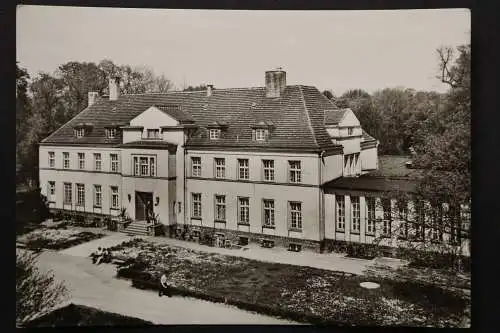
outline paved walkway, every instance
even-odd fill
[[[175,325],[188,324],[298,324],[292,321],[280,319],[242,310],[235,307],[191,298],[175,296],[171,298],[158,296],[155,292],[136,289],[130,286],[130,281],[115,279],[116,270],[114,266],[105,264],[94,266],[89,259],[78,256],[73,256],[59,252],[45,251],[39,256],[38,267],[43,271],[52,270],[57,280],[64,282],[70,291],[72,297],[67,301],[77,304],[85,305],[120,314],[150,321],[156,324],[171,324]]]

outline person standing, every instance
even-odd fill
[[[169,297],[171,297],[171,292],[169,287],[167,283],[167,277],[165,273],[163,273],[160,278],[159,293],[159,297],[166,295]]]

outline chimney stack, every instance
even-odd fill
[[[211,84],[206,86],[207,88],[206,93],[207,91],[207,97],[210,97],[212,94],[213,89],[213,85],[212,86]]]
[[[283,93],[285,89],[286,85],[286,72],[280,67],[275,70],[271,71],[266,71],[265,73],[266,93],[266,97],[273,98],[279,98]]]
[[[119,96],[119,82],[120,80],[118,76],[113,76],[109,78],[109,100],[117,100]]]
[[[89,91],[88,94],[88,107],[89,107],[94,104],[98,96],[98,92],[93,91]]]

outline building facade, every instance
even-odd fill
[[[251,88],[215,89],[210,85],[206,91],[120,95],[118,79],[110,79],[110,96],[98,96],[90,91],[88,107],[40,143],[39,154],[41,192],[48,197],[50,208],[95,216],[118,216],[123,208],[134,221],[146,220],[148,206],[166,230],[186,229],[192,232],[210,231],[242,243],[265,240],[280,245],[298,244],[318,250],[325,239],[343,239],[354,242],[369,242],[379,231],[374,227],[372,236],[371,220],[367,218],[371,202],[363,195],[356,195],[340,187],[335,189],[335,182],[342,179],[356,179],[378,171],[377,140],[365,132],[351,109],[339,109],[314,86],[286,85],[286,72],[279,70],[265,72],[265,87]]]

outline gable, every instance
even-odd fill
[[[350,126],[348,127],[356,126],[360,126],[360,122],[359,121],[351,109],[346,109],[346,111],[344,114],[343,118],[339,123],[339,127],[345,127]]]
[[[130,123],[131,126],[141,126],[145,128],[159,128],[162,126],[175,126],[179,125],[179,121],[175,119],[171,116],[162,111],[155,106],[151,106],[143,112],[131,120]]]

